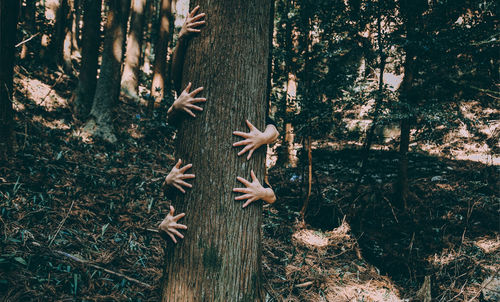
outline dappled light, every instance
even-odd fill
[[[379,1],[306,1],[137,0],[81,1],[57,0],[14,0],[0,3],[0,297],[6,301],[185,301],[348,302],[500,302],[500,122],[498,0],[454,1],[401,0]]]

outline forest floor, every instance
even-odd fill
[[[145,116],[143,106],[122,99],[117,108],[116,128],[119,142],[113,146],[101,141],[83,143],[77,131],[82,124],[73,120],[68,104],[75,82],[64,75],[16,68],[15,87],[18,153],[9,162],[0,164],[0,301],[69,301],[74,300],[159,301],[164,249],[166,243],[155,230],[167,211],[169,203],[161,191],[161,184],[172,166],[174,130],[164,123],[165,109],[159,109],[152,118]],[[410,157],[410,188],[412,193],[406,209],[399,209],[393,200],[391,185],[396,178],[397,158],[394,152],[374,151],[368,169],[367,177],[356,194],[351,194],[357,173],[358,151],[321,147],[313,151],[313,192],[303,228],[298,213],[304,199],[306,182],[302,168],[273,167],[270,172],[270,180],[278,197],[276,204],[264,207],[263,240],[263,262],[264,284],[268,301],[409,301],[418,299],[425,276],[429,276],[431,293],[434,301],[477,301],[487,298],[482,292],[496,282],[485,282],[490,275],[498,279],[500,258],[498,168],[472,162],[457,161],[414,153]]]

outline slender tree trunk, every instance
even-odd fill
[[[84,0],[83,7],[84,11],[83,22],[84,20],[82,38],[82,58],[78,85],[74,94],[73,111],[76,116],[81,119],[85,119],[91,110],[92,104],[94,98],[97,79],[97,74],[99,50],[101,39],[101,32],[100,28],[101,16],[101,10],[102,0]]]
[[[382,40],[382,35],[381,20],[382,16],[379,14],[377,22],[377,33],[379,60],[379,73],[378,92],[376,97],[372,123],[367,133],[365,142],[363,146],[363,150],[359,172],[359,174],[355,184],[352,192],[353,198],[357,198],[353,195],[357,194],[358,189],[361,182],[366,173],[366,165],[367,165],[374,136],[375,136],[375,130],[379,118],[382,105],[384,98],[384,73],[386,62],[386,58],[384,52]]]
[[[74,57],[80,56],[80,45],[79,41],[80,29],[81,7],[81,1],[83,0],[71,0],[72,13],[71,38],[71,56]]]
[[[71,37],[70,28],[72,15],[68,0],[59,0],[59,5],[57,5],[55,21],[55,31],[50,43],[51,52],[48,56],[52,64],[63,67],[66,72],[70,72],[72,70],[71,57]]]
[[[161,0],[160,12],[159,29],[158,39],[156,40],[155,49],[155,58],[153,70],[153,77],[151,91],[154,101],[154,103],[150,104],[150,110],[154,106],[158,106],[161,102],[164,96],[166,86],[166,64],[168,48],[168,45],[172,37],[173,23],[172,6],[172,0]]]
[[[147,12],[146,23],[147,25],[144,33],[146,38],[145,40],[146,44],[144,50],[142,69],[144,73],[149,75],[151,72],[151,67],[152,63],[150,59],[152,54],[152,43],[151,43],[153,36],[152,32],[154,27],[152,26],[155,22],[155,1],[149,0],[147,4]]]
[[[406,35],[407,42],[405,48],[405,52],[404,77],[401,86],[400,99],[403,103],[405,117],[401,121],[401,128],[399,156],[398,179],[396,185],[396,205],[400,208],[406,208],[409,190],[408,181],[408,155],[410,139],[410,134],[412,126],[411,123],[413,119],[413,109],[417,102],[416,96],[413,90],[414,78],[417,74],[417,27],[420,27],[421,14],[426,10],[428,3],[426,0],[421,0],[415,1],[405,0],[400,3],[400,9],[405,20],[405,24],[407,36]]]
[[[26,1],[26,5],[23,8],[23,18],[24,28],[27,32],[29,36],[27,38],[32,35],[36,34],[36,1]],[[24,60],[28,58],[29,50],[29,43],[23,43],[20,54],[20,60]]]
[[[55,31],[55,25],[58,13],[62,0],[48,0],[42,2],[43,7],[44,11],[44,22],[50,24],[52,27],[52,36],[46,33],[42,33],[41,42],[40,52],[40,56],[41,60],[50,64],[55,64],[56,57],[53,49],[57,43],[54,40],[56,35]]]
[[[15,142],[13,114],[12,102],[13,88],[13,69],[15,57],[15,50],[14,46],[16,41],[17,24],[20,2],[12,0],[5,1],[1,0],[0,3],[0,161],[7,159],[16,146]]]
[[[128,12],[130,7],[130,0],[110,0],[106,26],[106,31],[103,49],[101,68],[89,120],[87,122],[84,128],[84,132],[89,135],[99,137],[111,143],[115,143],[117,139],[114,133],[113,124],[114,108],[118,102],[121,74],[121,69],[128,16]]]
[[[145,17],[145,12],[147,1],[145,0],[133,0],[132,5],[130,28],[127,40],[127,45],[125,63],[121,83],[122,90],[128,95],[134,98],[138,98],[138,83],[140,67],[141,50],[142,50],[143,33]]]
[[[177,199],[176,208],[187,213],[184,221],[188,226],[184,239],[176,245],[167,246],[165,277],[163,283],[163,301],[264,301],[261,285],[261,238],[262,206],[260,200],[243,209],[241,203],[234,200],[233,188],[242,186],[236,180],[237,175],[249,179],[252,168],[260,180],[264,180],[265,168],[265,148],[259,149],[249,161],[239,156],[231,144],[236,140],[231,131],[245,129],[245,119],[254,121],[257,128],[264,129],[268,95],[270,40],[272,1],[221,0],[215,1],[201,0],[191,2],[191,9],[198,5],[210,18],[210,25],[205,28],[198,37],[193,38],[187,52],[183,73],[183,88],[191,81],[194,87],[204,86],[203,95],[208,99],[203,112],[193,119],[187,116],[179,130],[176,144],[178,157],[192,164],[197,177],[192,190]]]
[[[307,195],[302,208],[300,212],[301,216],[303,222],[305,222],[305,214],[307,210],[309,203],[311,195],[312,189],[312,141],[311,136],[308,136],[306,140],[306,145],[308,161],[308,184]]]

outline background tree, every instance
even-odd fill
[[[161,102],[165,94],[166,84],[167,79],[166,75],[168,46],[172,38],[173,24],[172,4],[172,0],[161,0],[159,15],[160,13],[158,28],[159,26],[159,32],[154,47],[155,59],[153,69],[153,76],[151,89],[151,93],[153,98],[149,106],[156,106]]]
[[[121,83],[121,87],[124,92],[137,99],[138,92],[139,78],[140,64],[142,49],[143,35],[146,13],[150,1],[144,0],[133,0],[132,2],[129,33],[127,39],[127,45],[123,73]]]
[[[163,301],[263,301],[260,264],[261,246],[260,232],[262,207],[259,201],[242,210],[242,203],[235,202],[232,190],[237,185],[236,176],[248,178],[252,169],[256,172],[258,178],[262,180],[264,175],[264,147],[254,154],[249,162],[237,155],[237,151],[231,147],[236,138],[232,135],[232,131],[245,129],[245,119],[251,120],[258,129],[264,129],[268,92],[271,16],[271,1],[209,1],[203,0],[190,3],[191,9],[200,4],[200,11],[206,12],[209,22],[200,35],[192,40],[186,56],[183,78],[183,88],[191,81],[195,87],[203,86],[207,102],[203,112],[194,119],[186,117],[179,130],[176,146],[177,156],[185,161],[193,164],[193,171],[197,176],[193,189],[177,199],[176,210],[187,213],[184,222],[189,227],[181,244],[167,247],[165,277],[163,283]]]
[[[101,11],[102,1],[98,0],[83,0],[83,23],[81,65],[79,75],[78,85],[75,91],[72,104],[74,115],[81,119],[85,119],[90,112],[94,98],[97,79],[97,73],[99,52],[101,37],[100,22],[101,24]]]
[[[0,160],[5,160],[13,150],[15,143],[14,127],[12,103],[13,89],[13,68],[15,60],[15,50],[14,46],[16,41],[16,29],[20,5],[19,1],[2,0],[0,3]]]
[[[113,124],[113,113],[114,107],[118,102],[119,95],[124,43],[126,34],[126,28],[128,17],[128,13],[130,6],[130,0],[113,0],[109,2],[109,9],[107,15],[106,29],[102,55],[102,62],[100,70],[99,78],[96,85],[96,92],[94,98],[89,120],[86,123],[83,130],[89,134],[103,139],[109,142],[114,143],[117,139],[114,133]]]

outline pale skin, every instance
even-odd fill
[[[188,38],[192,36],[192,35],[201,31],[199,28],[205,24],[205,20],[201,20],[207,15],[204,13],[196,14],[200,6],[196,6],[187,17],[180,31],[177,45],[174,51],[172,67],[172,76],[174,83],[174,85],[178,93],[180,92],[180,85],[182,74],[182,66],[184,59]],[[190,92],[192,84],[190,82],[185,89],[181,92],[179,96],[168,110],[167,114],[167,118],[170,118],[179,112],[184,112],[193,117],[197,115],[192,111],[201,111],[204,109],[195,104],[199,103],[206,102],[206,98],[195,97],[203,90],[202,86]]]
[[[163,186],[172,186],[176,188],[183,193],[187,193],[183,187],[191,188],[192,186],[191,184],[186,182],[185,180],[195,178],[195,174],[186,174],[186,171],[192,167],[192,164],[188,164],[182,167],[181,168],[182,162],[180,158],[176,165],[172,168],[170,172],[167,176],[164,182]]]
[[[174,243],[177,243],[176,236],[182,239],[184,236],[178,231],[181,230],[186,230],[188,226],[181,224],[179,224],[178,221],[185,216],[185,213],[177,214],[179,215],[174,216],[174,212],[175,210],[173,206],[170,206],[170,212],[160,224],[159,227],[160,231],[164,232],[172,239]]]
[[[242,188],[234,188],[232,192],[243,193],[245,194],[235,197],[235,200],[239,201],[242,200],[246,200],[242,207],[245,208],[253,202],[258,200],[262,200],[267,203],[271,204],[276,201],[276,197],[273,190],[270,188],[264,188],[259,181],[256,176],[252,169],[251,174],[252,182],[249,181],[241,177],[237,177],[237,180],[241,182],[246,187]]]
[[[279,135],[279,134],[275,126],[270,124],[266,126],[266,128],[263,133],[253,125],[250,121],[246,120],[246,123],[250,131],[248,132],[235,131],[232,133],[245,139],[234,143],[232,147],[245,146],[242,150],[238,152],[238,156],[240,156],[247,152],[248,152],[247,159],[248,161],[250,159],[254,151],[260,147],[260,146],[269,144],[275,141]]]
[[[185,89],[180,95],[174,102],[167,112],[167,117],[171,117],[175,112],[185,112],[191,116],[196,117],[192,110],[201,111],[204,109],[194,104],[199,103],[206,102],[206,98],[199,98],[195,96],[202,91],[204,87],[200,87],[190,92],[191,87],[193,83],[189,83]]]

